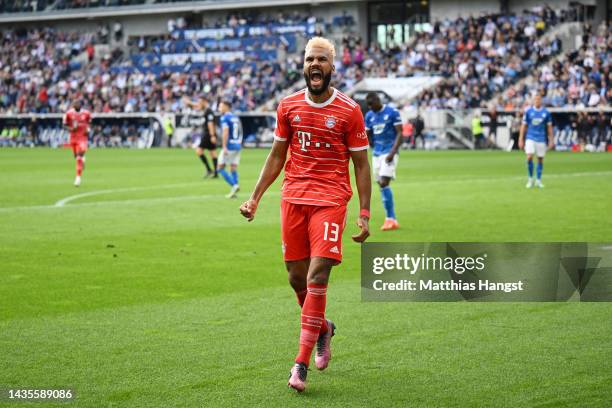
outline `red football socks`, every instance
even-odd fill
[[[327,284],[319,284],[309,283],[307,286],[307,294],[302,307],[301,320],[300,344],[298,354],[296,358],[296,363],[303,363],[308,367],[312,352],[318,338],[324,319],[326,300],[326,296]]]
[[[82,175],[83,167],[83,158],[79,156],[76,159],[76,170],[77,176],[81,176]]]
[[[300,307],[302,307],[306,298],[307,293],[307,289],[300,291],[296,291],[297,300]],[[319,334],[321,335],[327,333],[328,328],[327,321],[326,319],[323,319],[321,327]]]

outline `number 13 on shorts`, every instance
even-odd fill
[[[338,224],[336,223],[330,223],[326,221],[322,224],[324,224],[324,240],[332,242],[337,242],[340,228]]]

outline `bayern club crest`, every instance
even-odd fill
[[[325,123],[326,127],[331,129],[332,128],[336,125],[336,119],[333,117],[327,117]]]

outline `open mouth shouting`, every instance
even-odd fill
[[[310,93],[316,95],[320,95],[325,92],[329,85],[331,81],[331,72],[325,74],[321,69],[317,68],[313,68],[306,72],[305,70],[304,74],[305,80]]]
[[[321,70],[319,69],[312,69],[310,72],[310,82],[312,87],[316,88],[320,88],[323,83],[323,74]]]

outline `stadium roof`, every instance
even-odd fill
[[[225,10],[251,8],[283,6],[306,5],[316,6],[325,3],[341,3],[355,0],[251,0],[247,1],[233,0],[209,0],[205,1],[189,1],[173,3],[151,4],[127,6],[103,7],[99,8],[66,10],[49,10],[41,12],[29,12],[0,14],[0,24],[41,21],[76,19],[87,19],[107,17],[114,17],[149,14],[162,14],[195,12],[213,10]]]

